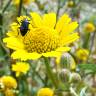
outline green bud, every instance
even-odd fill
[[[77,73],[73,72],[75,73],[73,73],[70,75],[70,79],[69,82],[73,83],[77,83],[81,81],[81,76]]]
[[[70,71],[67,69],[62,69],[59,73],[59,77],[62,82],[68,82],[69,80],[70,75]]]

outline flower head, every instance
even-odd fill
[[[78,59],[85,61],[87,60],[89,53],[90,52],[86,49],[79,49],[78,51],[77,49],[76,55]]]
[[[4,93],[5,95],[3,96],[15,96],[14,91],[11,89],[6,89]]]
[[[49,88],[42,88],[38,91],[37,96],[53,96],[54,94],[53,90]]]
[[[17,83],[15,79],[16,78],[14,78],[11,76],[3,76],[2,78],[1,76],[0,83],[1,81],[4,86],[4,88],[9,88],[9,89],[13,88],[17,88]]]
[[[90,32],[94,32],[95,31],[95,27],[94,24],[93,24],[89,22],[90,23],[86,23],[84,27],[85,31]]]
[[[68,51],[71,49],[65,45],[69,45],[67,44],[71,43],[78,39],[79,37],[77,33],[73,33],[75,29],[76,29],[78,25],[76,21],[72,22],[68,15],[66,14],[65,14],[59,19],[57,23],[56,22],[56,15],[55,13],[51,13],[45,14],[45,15],[41,17],[39,14],[32,12],[31,15],[32,18],[29,21],[29,25],[28,27],[29,29],[23,37],[21,34],[17,34],[20,33],[20,30],[18,26],[20,26],[22,25],[22,21],[21,24],[17,24],[16,22],[14,27],[13,24],[11,27],[13,31],[7,33],[8,37],[4,39],[4,42],[7,43],[7,47],[11,48],[11,49],[15,50],[12,55],[13,58],[15,59],[20,58],[21,60],[36,59],[40,58],[41,56],[50,57],[56,57],[60,55],[61,55],[62,52]],[[17,19],[19,20],[18,23],[19,21],[22,20],[26,19],[22,17],[22,19],[21,17]]]
[[[22,1],[24,5],[28,5],[31,1],[34,1],[32,0],[22,0]],[[20,1],[21,0],[13,0],[13,4],[15,5],[19,5]]]
[[[21,73],[25,74],[29,71],[30,67],[28,63],[22,62],[17,62],[17,63],[12,65],[12,71],[16,72],[16,76],[18,77]]]

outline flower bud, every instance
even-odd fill
[[[59,72],[59,76],[62,82],[66,82],[69,81],[70,73],[71,72],[67,69],[63,69]]]
[[[93,23],[88,22],[88,24],[87,22],[84,26],[85,31],[90,32],[94,32],[95,31],[95,27]]]
[[[74,6],[74,2],[71,0],[69,2],[68,0],[67,6],[69,7],[73,7]]]
[[[76,83],[80,82],[81,80],[81,76],[77,73],[73,73],[70,75],[70,79],[69,82]]]

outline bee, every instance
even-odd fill
[[[19,28],[20,30],[21,35],[24,36],[25,36],[29,29],[29,24],[30,24],[28,20],[27,19],[23,19],[25,20],[22,20]]]

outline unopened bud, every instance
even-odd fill
[[[74,2],[71,0],[69,2],[68,0],[67,6],[69,7],[73,7],[74,6]]]
[[[69,81],[70,71],[67,69],[62,69],[59,74],[59,76],[62,82],[66,82]]]
[[[77,83],[81,81],[81,76],[77,73],[72,73],[70,76],[70,81],[69,79],[70,82]]]

